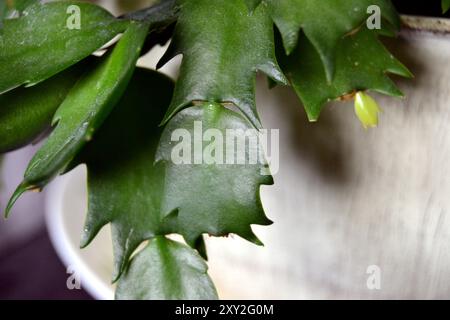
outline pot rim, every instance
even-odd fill
[[[405,15],[400,16],[402,27],[400,34],[419,34],[436,36],[441,37],[450,37],[450,18],[427,17],[423,16]]]

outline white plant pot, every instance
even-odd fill
[[[392,46],[393,50],[416,75],[415,79],[397,81],[407,97],[402,100],[376,96],[383,110],[380,125],[376,130],[364,130],[355,117],[351,103],[341,103],[326,107],[318,123],[308,123],[304,111],[290,89],[280,87],[269,91],[263,78],[258,83],[257,102],[266,128],[280,129],[280,169],[275,178],[275,186],[262,187],[262,200],[268,216],[275,222],[273,226],[253,228],[266,246],[257,247],[237,237],[224,239],[208,238],[210,272],[222,298],[266,299],[369,298],[450,298],[450,63],[450,39],[444,36],[407,32]],[[111,284],[112,258],[109,228],[104,229],[89,248],[81,250],[78,246],[86,209],[85,170],[81,167],[58,180],[47,190],[47,222],[54,245],[65,264],[77,267],[82,275],[82,284],[95,298],[104,299],[114,298]],[[367,286],[368,266],[379,267],[381,288],[372,290]]]

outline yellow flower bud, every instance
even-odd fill
[[[371,97],[363,92],[357,92],[355,96],[355,112],[357,116],[362,124],[364,128],[372,127],[376,127],[378,124],[378,113],[381,111],[376,101]]]

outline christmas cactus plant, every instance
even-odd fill
[[[31,160],[21,183],[11,198],[6,211],[7,216],[18,199],[25,191],[41,190],[56,177],[82,164],[86,165],[88,173],[88,210],[85,227],[82,233],[81,247],[88,246],[103,226],[110,224],[114,251],[114,272],[111,279],[117,283],[116,298],[121,299],[214,299],[219,296],[207,273],[205,235],[220,237],[235,234],[258,245],[260,241],[252,231],[251,225],[268,225],[272,223],[264,212],[259,195],[260,186],[273,184],[268,161],[225,161],[223,154],[218,154],[225,142],[218,138],[233,129],[251,133],[244,137],[250,142],[262,127],[255,103],[256,72],[262,72],[270,78],[270,85],[292,86],[311,121],[316,121],[325,105],[330,101],[354,99],[355,112],[364,127],[377,126],[379,106],[369,94],[375,92],[395,97],[403,96],[388,74],[411,77],[411,73],[383,45],[379,38],[395,36],[400,27],[400,18],[389,0],[161,0],[150,7],[115,17],[95,3],[72,1],[0,0],[0,153],[15,150],[39,139],[43,140],[40,148]],[[183,56],[177,82],[156,71],[135,66],[137,60],[156,45],[162,45],[170,40],[170,45],[157,66],[162,66],[179,54]],[[179,151],[173,139],[174,132],[193,137],[198,126],[214,134],[201,145]],[[244,160],[252,158],[253,148],[244,149]],[[233,160],[240,153],[234,149],[225,158]],[[264,148],[257,144],[258,158],[263,158]],[[172,234],[182,235],[184,243],[173,240]],[[450,2],[443,0],[443,10],[449,9]]]

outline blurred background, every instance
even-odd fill
[[[26,194],[23,200],[18,202],[11,217],[7,221],[0,217],[0,299],[90,299],[89,295],[82,290],[68,290],[66,283],[69,274],[66,273],[66,268],[59,259],[49,239],[44,220],[44,199],[43,194]],[[28,147],[22,150],[10,153],[3,157],[1,163],[0,209],[3,213],[9,197],[20,182],[28,161],[37,147]]]
[[[0,219],[0,299],[91,299],[88,293],[81,289],[69,290],[66,284],[67,280],[70,275],[53,248],[46,228],[45,219],[44,196],[34,193],[27,193],[16,205],[11,216],[7,221]],[[3,212],[6,202],[16,186],[20,183],[22,176],[27,164],[37,147],[32,146],[8,154],[1,159],[0,181],[0,212]],[[323,146],[318,146],[319,150],[311,150],[316,147],[303,140],[299,140],[298,147],[313,155],[314,166],[322,171],[331,170],[336,180],[331,185],[348,173],[338,164],[342,162],[342,151],[323,151]],[[300,126],[304,125],[306,129],[300,130],[303,135],[314,135],[317,139],[322,141],[325,133],[333,134],[333,126],[340,121],[330,120],[335,114],[328,112],[315,128],[311,129],[303,117],[302,110],[298,107],[296,118],[302,117],[296,125]],[[397,8],[403,13],[418,15],[440,16],[440,1],[429,1],[418,4],[413,4],[403,1],[395,1]],[[133,1],[122,0],[118,1],[97,1],[116,14],[139,7],[144,7],[153,1],[149,0]],[[387,144],[389,139],[381,128],[379,139],[384,139]],[[411,63],[414,69],[414,59],[406,56],[405,64]],[[401,130],[406,123],[398,120],[396,129]],[[428,218],[425,211],[425,215],[421,216],[422,222],[425,226]],[[442,290],[443,294],[436,296],[442,298],[450,298],[446,294],[447,290]],[[447,273],[439,268],[434,273],[445,273],[440,275],[444,278]],[[266,115],[266,123],[277,123]],[[409,272],[408,267],[414,268],[410,265],[404,264],[405,272]],[[418,241],[417,250],[424,250]],[[370,139],[376,139],[377,129]],[[449,94],[449,90],[436,94]],[[430,181],[433,187],[439,188],[439,186]],[[276,219],[283,219],[282,212]],[[431,206],[436,198],[430,198]],[[330,293],[329,297],[343,297],[338,295],[334,296]],[[412,201],[408,197],[402,201]],[[417,161],[413,158],[405,161]],[[442,205],[443,210],[450,209]],[[314,245],[307,250],[314,250]],[[436,224],[444,224],[441,220]],[[368,228],[376,229],[376,225]],[[414,129],[420,130],[420,125]],[[415,278],[413,273],[410,279]],[[284,96],[283,91],[279,95]],[[387,118],[382,120],[389,122]],[[415,90],[412,86],[411,92]],[[445,111],[443,115],[449,114]],[[450,38],[445,41],[450,42]],[[417,67],[415,71],[421,68]]]

